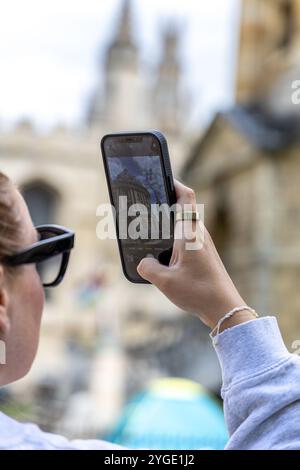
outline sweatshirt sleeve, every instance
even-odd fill
[[[262,450],[279,449],[300,450],[300,357],[289,353],[284,344],[278,327],[277,320],[273,317],[266,317],[242,324],[226,330],[217,336],[213,341],[222,369],[223,384],[221,393],[224,400],[224,411],[230,437],[226,449],[231,450]]]

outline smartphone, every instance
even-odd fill
[[[149,284],[137,273],[137,266],[144,257],[153,257],[163,264],[168,265],[172,254],[174,238],[174,212],[166,210],[176,203],[176,196],[167,143],[163,134],[158,131],[147,131],[145,132],[131,132],[108,134],[102,138],[101,147],[110,200],[115,209],[115,221],[118,244],[124,275],[130,282]],[[136,219],[125,210],[124,201],[128,203],[128,208],[143,207],[143,214],[138,213]],[[139,229],[140,236],[130,234],[132,226]],[[169,231],[163,233],[163,224],[167,221],[169,225]],[[157,207],[165,207],[159,215],[156,211]],[[162,213],[164,218],[162,222]]]

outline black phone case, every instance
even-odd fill
[[[109,194],[110,202],[114,207],[113,197],[110,182],[109,172],[105,156],[105,152],[104,145],[105,139],[111,137],[134,136],[148,135],[156,137],[159,143],[162,157],[164,178],[165,178],[169,202],[170,207],[177,201],[172,171],[169,154],[167,141],[164,135],[160,131],[154,130],[149,130],[151,131],[123,132],[113,133],[105,135],[101,140],[101,150],[107,183]],[[124,260],[121,243],[118,236],[118,227],[116,227],[118,245],[122,266],[123,272],[127,280],[136,284],[152,284],[145,280],[132,280],[128,275],[126,271],[126,266]]]

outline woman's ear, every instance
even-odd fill
[[[1,336],[5,336],[8,331],[10,327],[10,322],[8,312],[8,295],[7,290],[5,284],[5,277],[4,270],[3,266],[0,265],[0,334]]]

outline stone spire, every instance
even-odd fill
[[[122,90],[128,85],[128,81],[138,73],[138,50],[132,36],[131,22],[132,18],[131,8],[132,8],[131,0],[122,0],[121,11],[117,18],[117,22],[116,33],[109,46],[105,55],[104,64],[104,83],[103,92],[99,87],[94,94],[88,114],[88,123],[92,126],[97,125],[102,121],[107,121],[115,119],[118,112],[118,107],[124,106],[123,99],[123,94]]]
[[[179,125],[180,101],[179,90],[179,86],[181,75],[181,69],[178,57],[178,31],[173,27],[166,29],[163,36],[162,55],[158,69],[158,77],[154,88],[153,111],[156,120],[159,124],[160,128],[168,132],[177,132]]]
[[[113,45],[118,46],[124,46],[133,45],[133,43],[131,31],[131,0],[124,0],[122,7],[120,18],[120,25],[118,33],[113,44]]]
[[[137,48],[132,35],[132,19],[131,0],[123,0],[121,12],[119,19],[119,24],[116,35],[108,48],[106,60],[106,71],[108,74],[113,69],[118,69],[126,65],[131,68],[137,65],[138,53]]]

